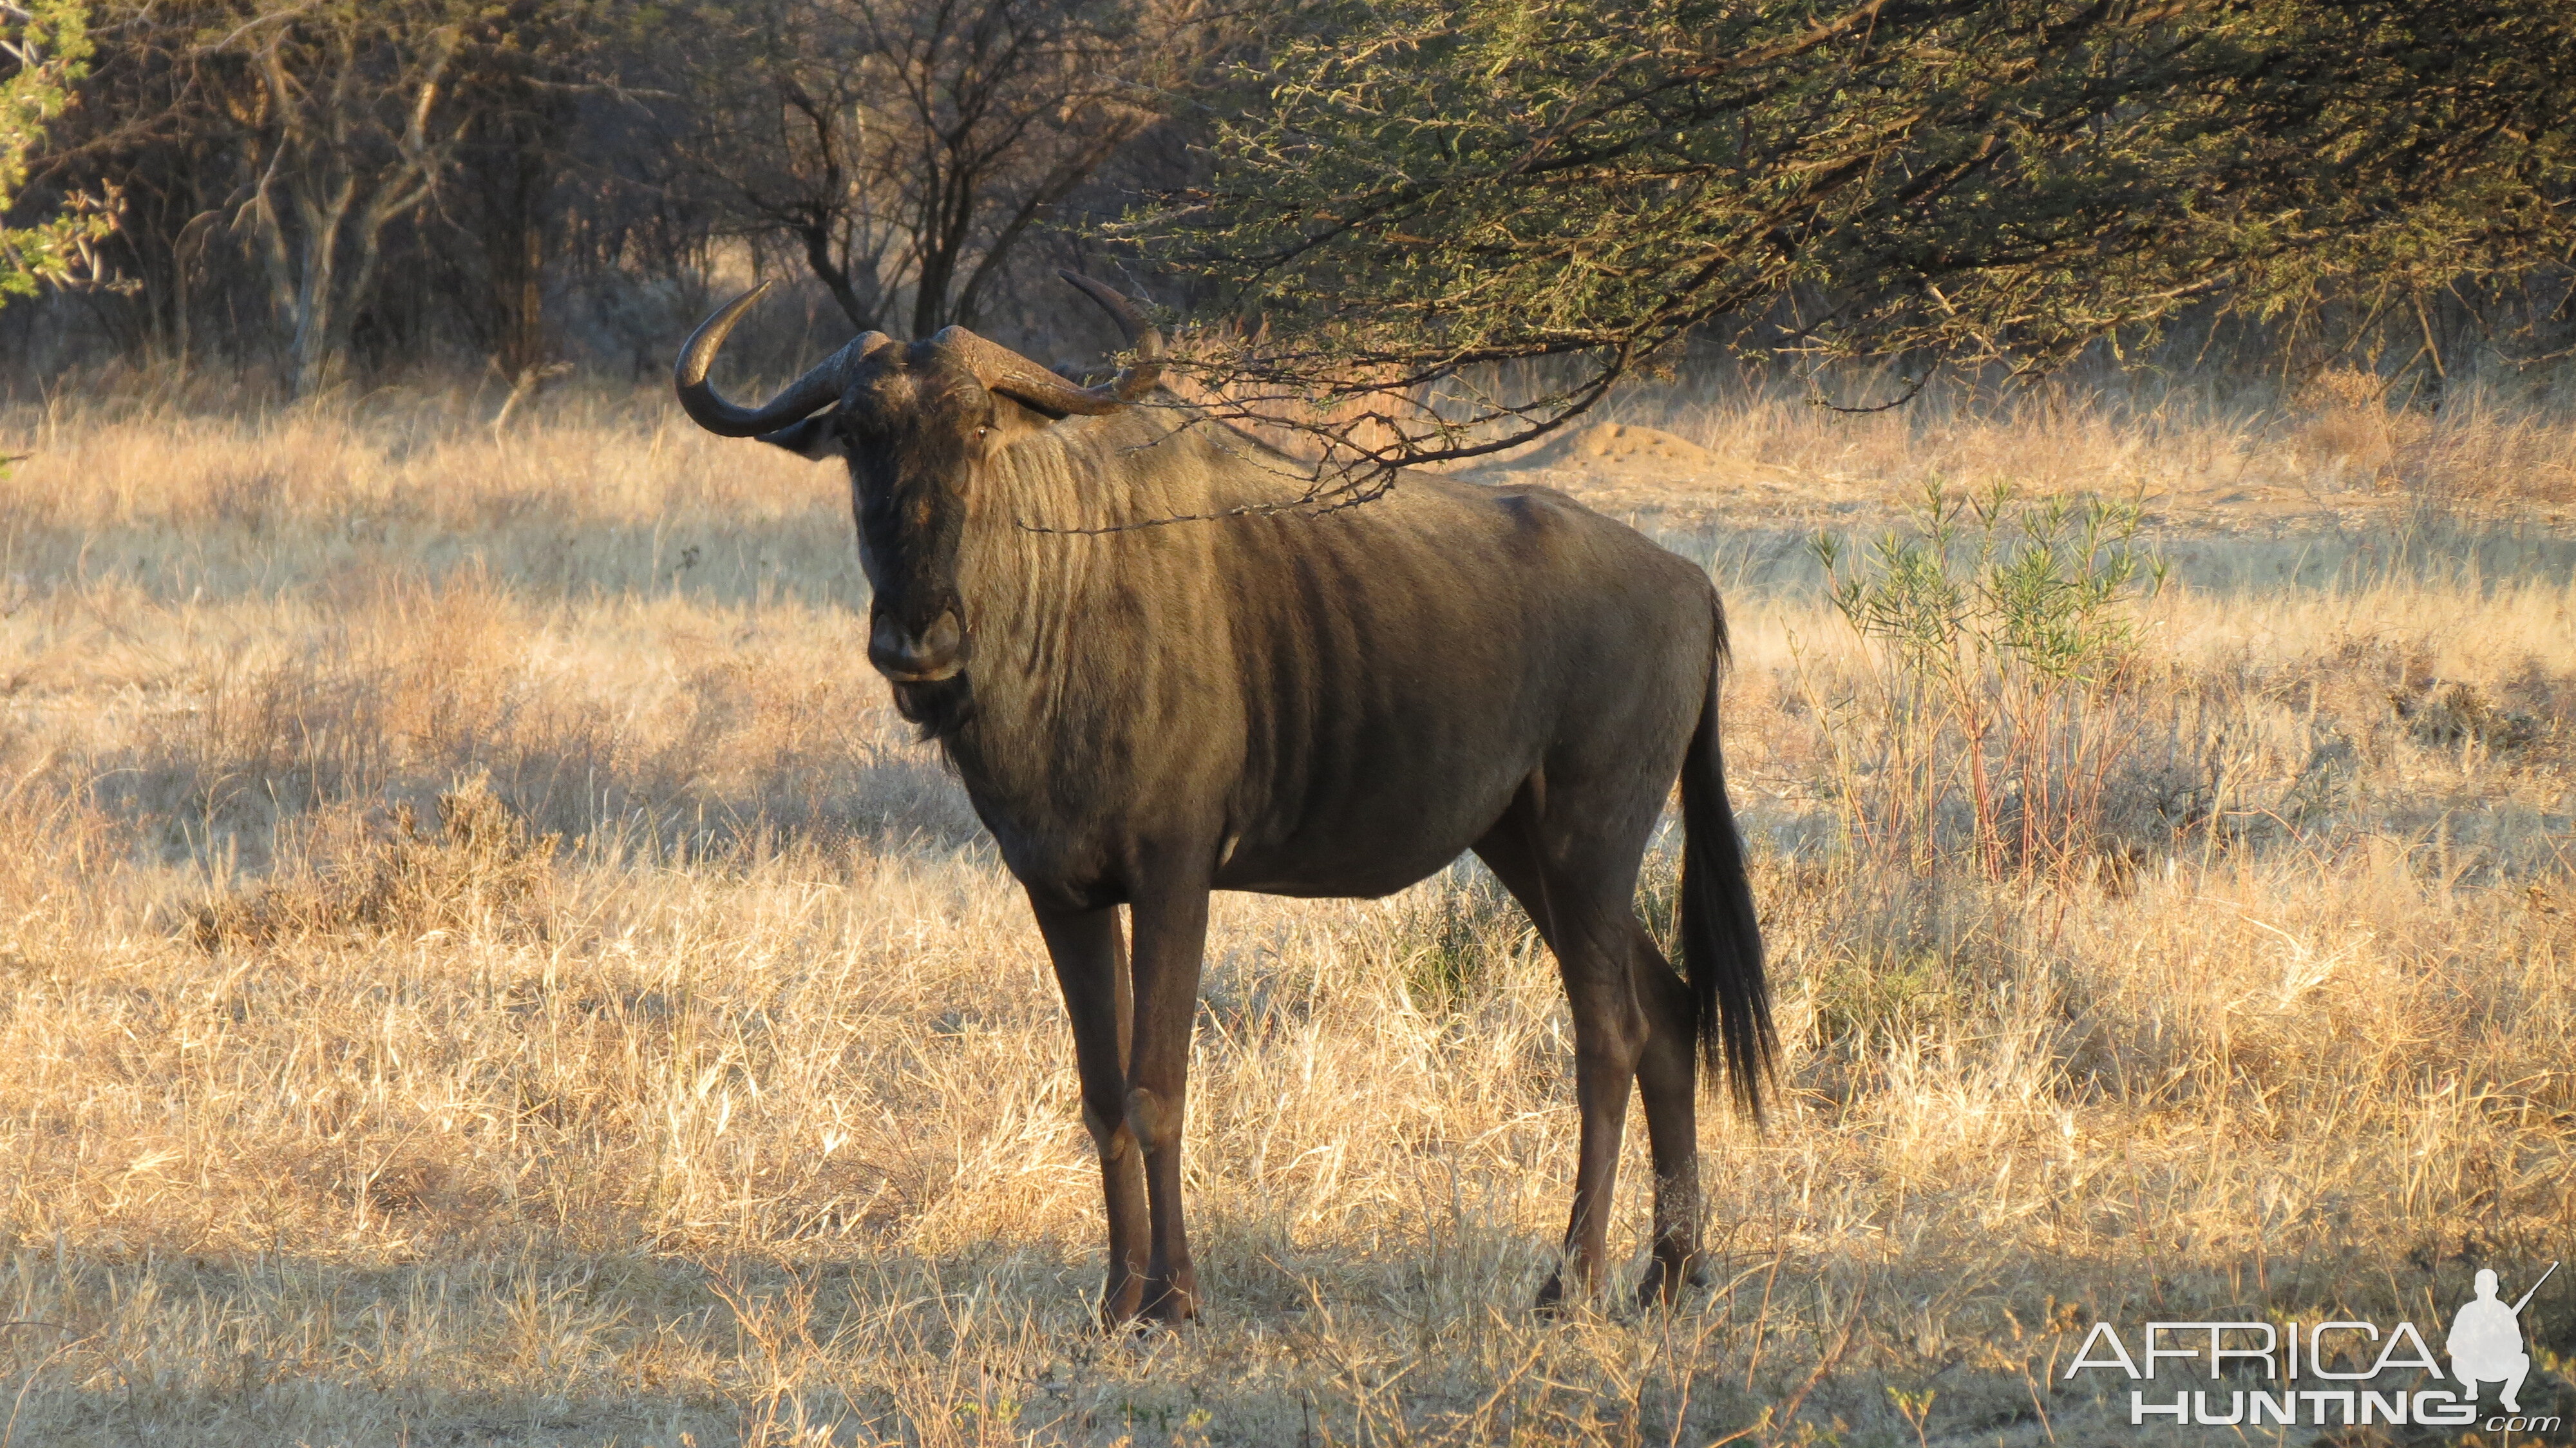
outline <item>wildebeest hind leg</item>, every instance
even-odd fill
[[[1052,959],[1072,1025],[1085,1122],[1094,1139],[1101,1163],[1109,1238],[1109,1264],[1101,1306],[1102,1326],[1113,1329],[1135,1318],[1143,1305],[1150,1246],[1148,1208],[1142,1151],[1127,1116],[1127,1082],[1132,1006],[1125,942],[1115,906],[1083,911],[1054,910],[1032,898],[1032,905]]]
[[[1632,923],[1632,959],[1637,999],[1645,1012],[1649,1034],[1636,1072],[1648,1129],[1655,1181],[1652,1257],[1637,1292],[1641,1305],[1675,1300],[1684,1285],[1702,1280],[1700,1256],[1702,1206],[1697,1157],[1696,1096],[1696,1003],[1687,983],[1672,969],[1641,924]]]
[[[1649,1034],[1630,969],[1633,910],[1615,882],[1621,872],[1596,869],[1601,856],[1546,838],[1527,790],[1475,849],[1525,908],[1557,957],[1574,1019],[1580,1142],[1574,1202],[1564,1242],[1564,1261],[1541,1290],[1539,1309],[1553,1310],[1572,1286],[1587,1293],[1597,1286],[1607,1250],[1607,1230],[1628,1099]]]

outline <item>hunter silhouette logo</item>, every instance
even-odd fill
[[[2501,1301],[2499,1273],[2483,1268],[2474,1275],[2474,1297],[2453,1313],[2447,1337],[2448,1375],[2425,1335],[2413,1322],[2220,1320],[2147,1322],[2134,1354],[2114,1321],[2096,1321],[2063,1374],[2068,1381],[2087,1371],[2114,1371],[2139,1384],[2129,1390],[2128,1421],[2134,1427],[2161,1418],[2174,1425],[2233,1427],[2467,1426],[2480,1422],[2479,1388],[2498,1384],[2501,1412],[2484,1417],[2486,1431],[2558,1433],[2563,1417],[2525,1415],[2519,1396],[2532,1367],[2521,1315],[2560,1264],[2552,1263],[2515,1301]]]
[[[2529,1371],[2530,1359],[2524,1348],[2520,1312],[2559,1266],[2555,1261],[2536,1283],[2509,1307],[2498,1299],[2498,1275],[2492,1269],[2481,1269],[2475,1277],[2475,1298],[2456,1312],[2446,1341],[2454,1373],[2464,1392],[2474,1399],[2483,1383],[2494,1382],[2502,1384],[2501,1405],[2507,1413],[2519,1413],[2518,1394]]]

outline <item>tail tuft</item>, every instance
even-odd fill
[[[1724,784],[1718,722],[1719,659],[1712,657],[1708,698],[1684,760],[1681,785],[1685,839],[1680,904],[1683,968],[1696,997],[1698,1042],[1713,1080],[1724,1077],[1738,1106],[1759,1123],[1767,1089],[1773,1087],[1777,1042],[1771,1016],[1762,945],[1743,849]]]

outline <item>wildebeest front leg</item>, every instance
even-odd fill
[[[1182,1197],[1181,1155],[1186,1106],[1186,1078],[1209,907],[1209,889],[1203,881],[1139,891],[1131,906],[1134,936],[1134,1028],[1128,1077],[1127,1118],[1143,1146],[1150,1199],[1151,1248],[1143,1308],[1145,1315],[1174,1324],[1194,1316],[1199,1300],[1186,1236]]]
[[[1142,1151],[1128,1119],[1127,1096],[1132,1006],[1126,948],[1115,907],[1078,911],[1054,909],[1032,898],[1033,909],[1052,958],[1072,1026],[1085,1120],[1100,1156],[1109,1233],[1109,1261],[1101,1311],[1104,1327],[1115,1327],[1135,1318],[1144,1301],[1149,1243],[1149,1226]]]

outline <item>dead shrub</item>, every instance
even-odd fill
[[[408,803],[395,806],[390,832],[344,866],[291,875],[244,898],[209,902],[194,911],[194,939],[209,953],[230,947],[262,947],[293,938],[396,935],[416,937],[437,930],[499,930],[506,938],[543,938],[559,835],[533,835],[522,818],[491,792],[486,778],[478,775],[437,796],[438,828],[426,831]]]
[[[2430,430],[2429,420],[2413,413],[2388,407],[2388,380],[2375,374],[2337,365],[2321,371],[2296,393],[2294,404],[2306,414],[2291,436],[2291,450],[2306,469],[2326,472],[2329,478],[2374,487],[2394,482],[2402,451],[2423,440]]]
[[[2427,745],[2448,746],[2467,741],[2495,751],[2524,750],[2540,738],[2544,729],[2531,715],[2498,707],[2474,683],[2434,680],[2416,689],[2394,689],[2389,696],[2392,707],[2413,738]]]

